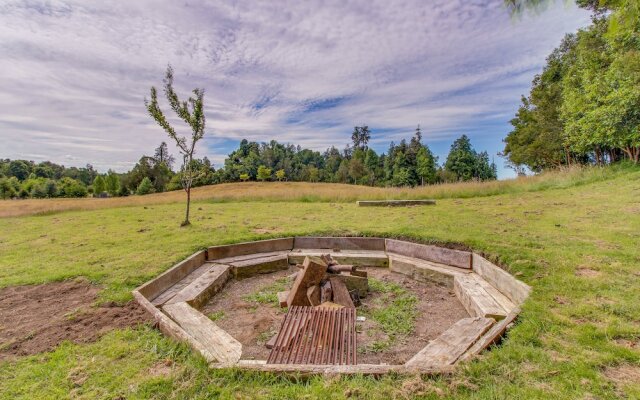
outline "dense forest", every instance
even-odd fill
[[[592,24],[574,34],[569,34],[547,59],[543,72],[535,77],[529,95],[522,98],[522,104],[512,122],[513,129],[505,139],[504,155],[517,171],[522,172],[528,169],[536,172],[573,164],[596,164],[601,165],[627,159],[637,164],[640,157],[640,0],[577,0],[578,5],[593,11]]]
[[[476,152],[467,136],[463,135],[453,143],[446,161],[441,166],[429,147],[422,143],[422,132],[418,126],[409,142],[402,140],[397,144],[391,143],[387,153],[378,154],[368,146],[371,134],[367,126],[355,127],[351,137],[353,142],[342,150],[332,147],[322,153],[289,144],[281,144],[274,140],[268,143],[241,141],[238,148],[231,153],[217,170],[207,158],[193,160],[191,168],[195,172],[194,187],[219,183],[255,180],[264,181],[298,181],[346,183],[377,186],[413,186],[458,181],[497,179],[496,168],[486,152]],[[49,162],[36,163],[24,160],[0,160],[0,199],[19,198],[83,197],[90,195],[97,197],[109,197],[147,194],[182,189],[181,174],[173,171],[174,159],[169,153],[167,145],[163,142],[154,152],[153,156],[142,156],[133,169],[125,173],[117,173],[111,170],[101,175],[90,164],[83,168],[69,168]]]

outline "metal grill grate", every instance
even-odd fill
[[[345,308],[337,309],[316,307],[293,306],[289,310],[284,319],[274,345],[266,363],[273,364],[306,364],[329,365],[357,365],[357,356],[355,322],[356,312],[355,308]]]

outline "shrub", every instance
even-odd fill
[[[148,177],[144,177],[143,179],[138,186],[136,192],[137,195],[145,195],[153,193],[155,192],[153,185],[151,181]]]

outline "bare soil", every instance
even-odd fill
[[[378,364],[382,363],[393,364],[404,363],[419,351],[430,341],[438,336],[458,320],[469,316],[453,292],[447,288],[433,284],[418,282],[401,274],[391,272],[384,268],[363,268],[368,272],[369,276],[383,281],[394,282],[415,294],[418,299],[416,306],[418,313],[413,334],[397,338],[390,346],[378,352],[366,351],[375,342],[383,341],[387,338],[376,321],[369,319],[357,324],[357,337],[359,353],[357,362]],[[213,297],[202,311],[205,315],[224,313],[223,317],[214,322],[243,344],[242,359],[267,359],[269,351],[264,344],[277,332],[284,317],[284,310],[273,305],[254,302],[244,299],[247,295],[258,292],[271,285],[278,279],[288,276],[297,271],[295,266],[286,271],[256,276],[247,279],[230,281],[221,293]],[[368,296],[362,299],[362,304],[370,309],[380,306],[374,304],[383,294],[371,291]],[[287,288],[292,285],[292,278]]]
[[[0,360],[10,359],[20,356],[29,355],[51,350],[63,341],[67,340],[77,343],[94,341],[109,330],[127,327],[150,321],[148,314],[133,301],[121,306],[112,303],[94,306],[100,289],[83,280],[74,280],[36,285],[9,287],[0,290]]]

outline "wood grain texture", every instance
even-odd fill
[[[360,250],[385,251],[385,239],[381,238],[357,237],[295,237],[293,248],[300,249],[304,249],[355,250]]]
[[[495,322],[494,320],[489,318],[476,317],[474,318],[465,318],[460,320],[434,340],[408,361],[405,365],[410,366],[434,367],[450,365],[454,364],[458,358],[478,340]]]
[[[155,278],[137,288],[137,291],[148,299],[152,300],[198,268],[206,261],[206,251],[202,250],[193,254],[184,260],[176,264],[172,267]]]
[[[391,239],[386,239],[386,252],[393,253],[409,257],[416,258],[462,268],[471,269],[472,258],[471,253],[467,251],[455,250],[432,245],[426,245]]]
[[[389,267],[391,271],[406,275],[417,281],[434,283],[440,285],[445,286],[452,289],[454,285],[453,278],[458,275],[466,275],[472,272],[470,270],[458,268],[419,259],[393,254],[389,254]]]
[[[320,257],[306,257],[303,263],[303,269],[299,271],[290,291],[287,300],[287,304],[289,307],[294,306],[309,306],[311,305],[307,297],[307,289],[311,286],[318,285],[324,277],[327,269],[326,263]]]
[[[231,267],[227,265],[212,263],[206,263],[207,271],[201,275],[188,285],[177,293],[173,298],[166,302],[166,304],[185,302],[198,309],[206,303],[210,297],[219,292],[224,286],[231,276]]]
[[[288,237],[286,238],[282,238],[248,242],[234,244],[209,247],[207,250],[208,255],[207,258],[210,261],[226,258],[257,253],[264,253],[289,250],[293,249],[293,237]]]
[[[209,270],[210,266],[205,263],[173,285],[153,299],[152,304],[157,307],[161,306],[173,298],[179,292],[190,284],[196,279],[207,271]]]
[[[233,276],[238,279],[248,278],[255,275],[275,272],[288,269],[289,266],[287,254],[273,256],[256,258],[234,262],[231,263]]]
[[[510,274],[477,254],[473,254],[473,270],[479,275],[505,295],[514,303],[520,305],[524,302],[531,292],[531,287],[520,281]]]
[[[340,278],[331,276],[329,280],[331,284],[333,294],[333,298],[332,302],[349,308],[355,308],[352,300],[348,290],[344,282]]]
[[[331,275],[333,278],[341,280],[345,284],[348,291],[357,290],[360,297],[363,298],[367,296],[369,288],[368,282],[368,278],[364,277],[356,276],[342,274]]]
[[[460,361],[465,361],[481,353],[485,349],[498,342],[504,335],[511,325],[517,318],[517,317],[521,310],[517,308],[511,312],[502,320],[496,323],[457,360]]]
[[[386,253],[382,251],[348,250],[336,252],[320,249],[294,249],[289,254],[289,264],[301,264],[306,256],[311,256],[318,257],[324,254],[330,254],[333,259],[340,264],[345,264],[354,265],[360,267],[388,267],[388,258]]]
[[[486,282],[476,275],[468,275],[466,276],[458,276],[454,277],[454,291],[460,301],[470,315],[480,317],[493,318],[497,320],[501,320],[510,312],[504,308],[487,290]],[[507,298],[503,296],[506,302],[510,302]],[[513,303],[512,305],[511,309],[514,308]]]
[[[285,364],[266,364],[266,361],[260,360],[240,360],[237,366],[244,369],[265,372],[284,374],[290,374],[296,376],[327,375],[335,375],[339,374],[350,375],[368,375],[379,376],[391,373],[404,374],[418,374],[426,376],[447,374],[451,374],[454,369],[452,366],[444,366],[432,367],[420,366],[369,364],[343,365]],[[225,368],[225,366],[219,365],[212,365],[212,368]]]
[[[242,351],[242,345],[235,339],[225,331],[218,327],[215,323],[198,311],[187,304],[183,302],[166,305],[162,308],[180,327],[204,347],[211,356],[218,362],[227,364],[232,363],[237,363],[240,359]]]

